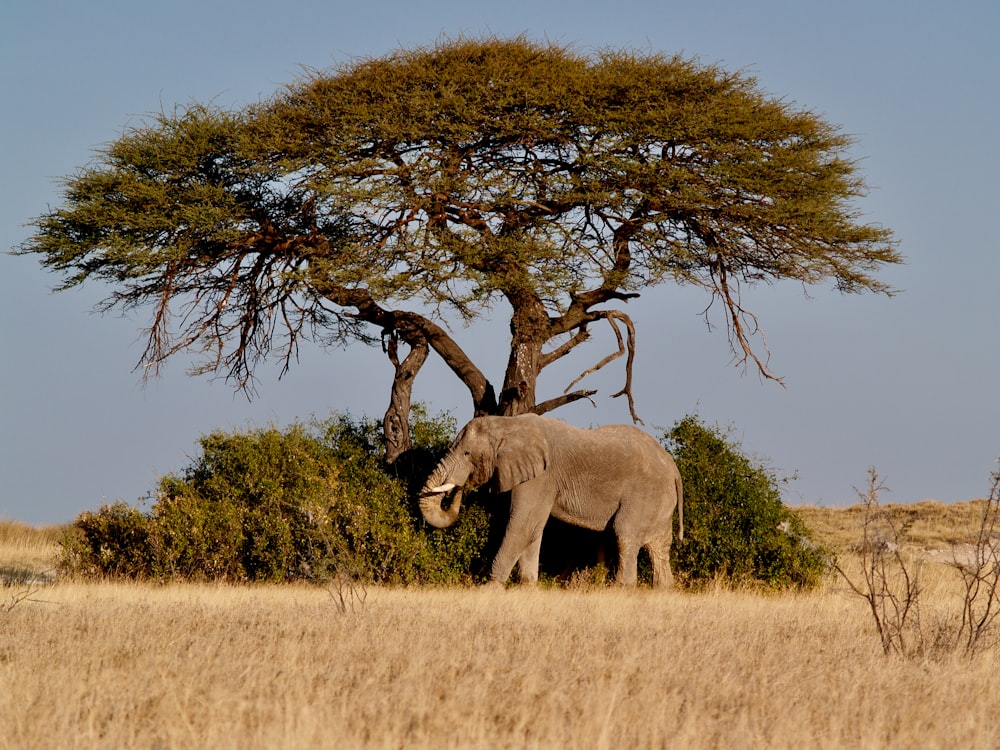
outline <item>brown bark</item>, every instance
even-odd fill
[[[629,317],[619,311],[592,311],[592,306],[613,300],[624,301],[639,295],[620,292],[608,285],[576,295],[565,314],[551,318],[540,299],[531,291],[513,283],[505,294],[512,307],[510,353],[499,400],[488,380],[447,332],[431,320],[416,313],[382,308],[366,290],[330,285],[323,289],[325,296],[337,305],[357,308],[354,317],[382,328],[387,340],[387,353],[395,368],[392,395],[384,420],[388,462],[392,462],[411,447],[408,425],[413,380],[432,348],[470,391],[475,416],[496,414],[510,416],[528,413],[545,413],[577,400],[591,397],[596,391],[578,390],[538,403],[536,385],[541,370],[589,339],[587,324],[608,319],[619,338],[619,350],[587,372],[598,369],[612,359],[628,353],[625,388],[615,396],[627,395],[634,422],[642,422],[635,413],[631,392],[631,375],[634,335]],[[570,334],[570,339],[551,352],[543,355],[542,346],[560,334]],[[629,329],[629,346],[624,348],[615,320],[623,321]],[[398,343],[400,339],[412,349],[401,363],[398,358]]]
[[[391,465],[404,453],[412,449],[412,443],[409,427],[409,418],[412,401],[412,391],[414,379],[427,358],[429,349],[426,340],[418,336],[406,341],[410,346],[410,351],[401,363],[398,356],[399,335],[392,331],[386,338],[386,352],[395,369],[389,405],[383,420],[383,426],[386,443],[385,450],[385,462]]]
[[[395,331],[406,342],[422,340],[434,350],[469,390],[476,416],[493,414],[497,413],[497,401],[493,387],[484,375],[446,331],[429,319],[419,314],[405,311],[387,310],[378,305],[369,292],[363,289],[351,289],[335,285],[320,286],[320,282],[313,280],[313,284],[332,302],[343,307],[353,307],[358,310],[354,317],[380,327],[387,335]]]
[[[511,348],[498,406],[498,413],[505,417],[534,412],[536,405],[536,382],[543,365],[542,347],[551,337],[551,321],[540,301],[529,295],[507,295],[514,309],[511,320]]]

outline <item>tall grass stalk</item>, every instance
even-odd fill
[[[47,526],[37,527],[13,520],[0,520],[0,583],[14,584],[27,583],[50,574],[56,568],[59,552],[58,541],[66,531],[66,526]]]
[[[363,606],[344,609],[324,589],[293,586],[126,585],[73,582],[47,588],[45,604],[24,601],[0,619],[0,748],[49,747],[289,748],[318,747],[494,748],[499,747],[813,747],[995,747],[1000,745],[1000,693],[989,688],[1000,665],[995,649],[974,660],[884,660],[861,601],[828,588],[809,594],[762,594],[711,588],[699,594],[615,590],[368,589]],[[943,596],[931,575],[924,596]]]

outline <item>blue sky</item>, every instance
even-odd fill
[[[852,151],[872,192],[856,205],[866,220],[893,228],[907,262],[881,275],[901,292],[895,297],[840,295],[829,287],[769,286],[753,288],[744,299],[760,317],[783,388],[732,367],[723,326],[709,332],[700,314],[709,301],[695,291],[664,285],[629,305],[639,333],[635,389],[638,411],[653,432],[694,411],[706,422],[732,426],[745,448],[788,476],[787,503],[852,504],[872,465],[891,487],[886,502],[959,501],[984,496],[1000,453],[1000,309],[996,302],[1000,257],[990,223],[998,214],[1000,72],[1000,5],[993,0],[828,2],[620,0],[616,3],[523,1],[325,2],[176,0],[170,3],[9,0],[0,7],[0,175],[0,250],[13,249],[29,235],[27,221],[60,203],[59,179],[87,163],[94,150],[149,113],[200,100],[237,107],[267,96],[309,67],[322,69],[354,56],[376,55],[461,34],[526,35],[587,48],[626,47],[676,52],[754,74],[763,89],[836,122],[858,141]],[[135,502],[165,473],[182,470],[206,431],[290,422],[336,411],[381,416],[388,398],[389,370],[381,351],[303,349],[301,362],[279,382],[277,367],[261,369],[259,396],[251,403],[221,381],[186,375],[189,362],[178,360],[144,389],[135,371],[144,317],[99,316],[90,310],[110,290],[97,285],[53,295],[57,279],[31,258],[0,254],[0,517],[36,523],[64,522],[115,498]],[[599,395],[555,414],[580,426],[628,421],[627,404],[608,397],[621,386],[622,370],[611,365],[589,381]],[[416,380],[416,397],[464,422],[470,415],[469,402],[451,375],[433,360]],[[506,348],[504,322],[454,331],[495,383],[502,379]],[[567,370],[540,380],[540,398],[562,391]],[[573,366],[579,372],[606,354],[599,340]]]

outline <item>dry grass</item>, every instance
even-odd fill
[[[324,591],[303,588],[161,587],[60,584],[7,612],[0,636],[0,712],[5,718],[0,747],[208,747],[219,748],[380,747],[873,747],[998,746],[1000,695],[987,689],[1000,664],[991,652],[974,661],[886,659],[872,636],[860,602],[830,592],[772,597],[723,590],[700,595],[618,591],[373,590],[358,613],[342,614]]]
[[[833,578],[820,592],[774,596],[720,589],[698,594],[631,591],[373,589],[346,611],[328,590],[302,587],[155,586],[65,582],[34,589],[31,596],[0,612],[0,747],[154,748],[447,747],[479,748],[732,747],[1000,747],[1000,693],[989,688],[1000,666],[1000,649],[991,649],[970,660],[940,653],[932,659],[885,657],[861,600],[846,594]],[[927,616],[953,605],[957,591],[945,565],[927,563],[924,581]],[[25,588],[0,588],[0,599],[10,601]]]
[[[58,541],[65,531],[65,526],[53,526],[35,527],[16,521],[0,520],[0,581],[16,581],[42,574],[55,568],[58,551]]]
[[[946,503],[927,500],[913,504],[882,504],[879,509],[886,513],[900,532],[900,543],[913,550],[945,550],[955,545],[967,542],[973,537],[980,521],[986,501],[978,500],[962,503]],[[864,508],[860,504],[843,508],[822,508],[814,506],[796,506],[791,508],[805,523],[818,543],[836,552],[848,552],[861,538]]]

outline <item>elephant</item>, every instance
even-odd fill
[[[585,430],[556,419],[530,414],[511,416],[478,416],[465,425],[425,483],[417,500],[426,523],[442,529],[457,521],[464,489],[485,486],[492,490],[511,493],[511,509],[505,535],[491,567],[490,584],[504,586],[517,562],[521,584],[536,584],[542,531],[550,515],[569,524],[595,530],[613,529],[620,557],[614,581],[626,585],[636,585],[638,552],[645,546],[652,561],[654,587],[673,586],[669,557],[673,534],[672,519],[675,507],[678,511],[678,540],[683,540],[683,482],[672,456],[648,434],[631,425],[611,425]],[[454,492],[446,507],[441,503]]]

